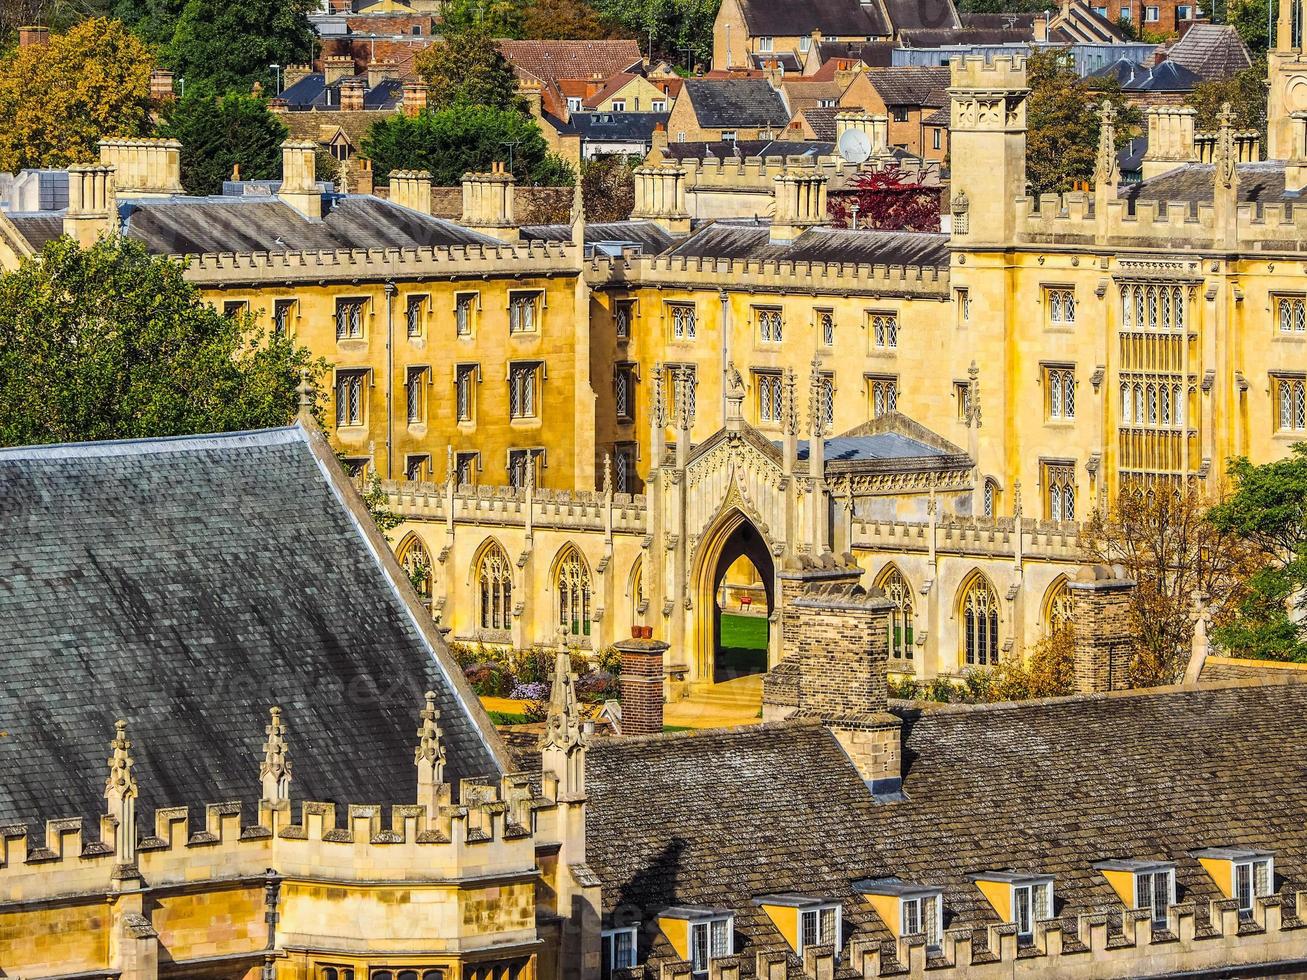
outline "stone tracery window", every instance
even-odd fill
[[[1047,635],[1052,636],[1070,627],[1073,621],[1073,607],[1072,596],[1065,578],[1061,578],[1051,589],[1045,603],[1045,626]]]
[[[426,548],[416,536],[411,536],[400,554],[400,562],[406,574],[417,592],[425,599],[430,600],[432,593],[431,568],[431,560]]]
[[[911,587],[901,573],[895,566],[891,566],[881,578],[880,586],[886,596],[894,605],[888,617],[888,638],[889,658],[894,659],[912,659],[914,643],[914,611]]]
[[[588,637],[591,632],[591,591],[589,571],[583,558],[575,546],[568,545],[558,562],[556,574],[556,588],[558,604],[559,623],[571,637]]]
[[[966,583],[961,597],[960,608],[962,627],[962,657],[964,666],[988,666],[999,662],[998,595],[983,575],[977,573]]]
[[[512,585],[511,565],[502,547],[492,542],[483,552],[477,567],[480,629],[507,632],[511,627]]]

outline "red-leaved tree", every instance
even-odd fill
[[[940,189],[907,180],[905,172],[895,167],[858,175],[846,190],[830,194],[828,208],[834,226],[840,228],[854,227],[854,207],[856,203],[856,227],[908,231],[940,231]]]

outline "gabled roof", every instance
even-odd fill
[[[639,77],[635,73],[627,72],[619,72],[608,79],[599,90],[584,99],[582,104],[587,108],[593,108],[617,93],[633,79]]]
[[[855,60],[867,66],[888,67],[892,65],[893,51],[896,46],[892,41],[821,41],[817,48],[821,66],[815,75],[820,75],[831,62],[841,59]],[[829,69],[833,78],[834,66]]]
[[[1216,80],[1228,78],[1251,66],[1252,60],[1249,49],[1233,26],[1212,24],[1193,24],[1168,51],[1168,59],[1182,65],[1205,80]]]
[[[699,78],[686,80],[682,97],[688,99],[700,126],[711,128],[783,128],[790,116],[780,95],[765,79],[707,79]]]
[[[425,690],[436,691],[451,779],[498,773],[507,753],[320,432],[297,427],[213,436],[0,449],[0,499],[5,500],[4,547],[0,549],[0,631],[8,680],[0,688],[0,824],[103,813],[106,746],[118,718],[128,722],[142,809],[254,798],[270,706],[281,707],[294,766],[293,795],[298,799],[380,803],[413,800],[415,724]]]
[[[543,83],[553,85],[562,79],[590,79],[596,76],[606,79],[616,74],[629,71],[642,63],[642,56],[636,40],[502,40],[498,42],[501,54],[520,74],[524,73]]]
[[[1141,65],[1126,58],[1122,58],[1092,73],[1090,77],[1101,78],[1115,78],[1123,90],[1137,92],[1189,92],[1203,80],[1198,75],[1179,64],[1169,60],[1153,66]]]
[[[839,37],[887,37],[893,32],[879,3],[860,3],[856,0],[814,0],[801,4],[785,0],[740,0],[745,22],[751,36],[782,36],[787,37],[809,35],[816,28],[824,35]]]
[[[873,68],[866,70],[867,77],[887,106],[936,107],[947,104],[946,90],[950,82],[950,69],[946,67],[920,66],[904,66],[893,68]]]
[[[958,13],[952,0],[881,0],[889,20],[896,32],[924,29],[942,30],[960,28],[960,22]]]
[[[1081,0],[1074,0],[1063,8],[1055,9],[1053,17],[1049,24],[1049,40],[1065,42],[1125,43],[1131,40],[1118,24],[1101,15]]]
[[[834,143],[836,139],[836,115],[843,110],[836,107],[822,107],[813,105],[809,107],[800,109],[797,114],[802,116],[812,130],[816,140]]]

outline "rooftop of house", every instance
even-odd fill
[[[813,132],[815,139],[821,142],[835,144],[837,131],[836,116],[842,110],[838,107],[832,107],[812,105],[798,110]]]
[[[818,78],[830,66],[829,70],[832,78],[836,62],[843,60],[853,60],[868,66],[888,67],[892,65],[893,51],[896,45],[889,41],[835,41],[823,40],[816,46],[821,65],[817,74]]]
[[[563,79],[591,79],[597,77],[607,79],[619,73],[631,71],[642,64],[642,56],[636,40],[502,40],[498,42],[503,57],[520,73],[526,73],[542,83],[556,84]]]
[[[1213,197],[1215,164],[1188,163],[1141,182],[1120,185],[1117,196],[1133,203],[1137,201],[1158,201],[1194,204],[1211,201]],[[1261,161],[1253,163],[1242,163],[1237,166],[1238,179],[1238,200],[1242,203],[1278,203],[1288,200],[1298,200],[1298,196],[1285,194],[1285,161]]]
[[[749,128],[784,127],[790,116],[782,97],[765,79],[715,79],[698,78],[687,80],[683,89],[683,97],[688,99],[700,126],[715,128]]]
[[[1092,73],[1090,77],[1099,78],[1115,78],[1123,91],[1147,93],[1176,92],[1189,92],[1204,79],[1182,65],[1170,60],[1154,65],[1143,65],[1126,58],[1120,59]]]
[[[1073,2],[1063,6],[1055,15],[1049,26],[1049,40],[1064,42],[1121,43],[1132,40],[1121,27],[1083,2]]]
[[[1213,24],[1193,24],[1168,51],[1168,60],[1180,64],[1205,80],[1216,80],[1228,78],[1252,65],[1252,58],[1249,49],[1233,26]]]
[[[926,29],[956,29],[961,26],[958,12],[952,0],[880,0],[889,22],[897,32]]]
[[[659,125],[665,127],[669,117],[668,112],[587,112],[573,111],[566,122],[549,116],[549,121],[560,134],[577,134],[590,141],[651,142],[653,134]]]
[[[774,54],[766,54],[754,53],[750,55],[752,67],[759,70],[767,69],[771,64],[776,64],[784,71],[787,76],[801,74],[803,66],[798,56],[795,52],[782,52]]]
[[[587,245],[615,248],[619,246],[637,246],[644,254],[661,254],[680,240],[652,221],[631,220],[612,222],[587,222],[585,229],[585,241]],[[572,227],[566,224],[524,225],[519,230],[522,240],[533,241],[571,241]]]
[[[671,251],[676,256],[712,258],[921,266],[947,268],[949,261],[949,236],[945,234],[854,229],[811,228],[791,243],[772,243],[767,224],[742,221],[719,221],[705,226]]]
[[[1307,886],[1307,797],[1300,792],[1307,751],[1296,734],[1307,707],[1307,684],[1282,684],[1132,692],[984,706],[902,707],[905,769],[901,800],[876,801],[831,733],[814,721],[800,720],[733,730],[599,741],[588,754],[588,862],[603,882],[603,913],[641,923],[646,976],[677,955],[650,924],[663,908],[690,905],[732,910],[738,950],[782,947],[782,936],[754,899],[776,893],[835,898],[843,905],[844,936],[891,937],[854,885],[862,879],[888,879],[942,889],[945,929],[976,928],[978,947],[986,944],[983,927],[1001,921],[970,876],[1002,868],[1053,877],[1055,915],[1122,911],[1122,903],[1094,863],[1115,858],[1174,862],[1180,903],[1223,897],[1194,852],[1213,846],[1249,848],[1274,854],[1278,891],[1290,894]],[[1074,927],[1064,934],[1068,945],[1077,942]]]
[[[296,798],[361,802],[412,799],[414,730],[425,690],[436,691],[452,780],[500,771],[502,746],[379,534],[348,508],[361,506],[320,433],[297,427],[225,435],[0,449],[0,494],[5,502],[5,547],[0,550],[0,625],[8,681],[0,690],[5,736],[0,741],[0,824],[102,813],[106,746],[118,718],[128,722],[144,809],[247,798],[257,790],[264,729],[272,705],[282,708],[293,763]]]
[[[947,89],[950,83],[950,69],[946,67],[920,66],[903,66],[894,68],[873,68],[866,70],[867,78],[887,106],[941,107],[948,104]]]
[[[366,83],[368,76],[364,74],[326,84],[324,73],[314,72],[299,79],[281,91],[278,97],[287,103],[287,108],[292,112],[306,111],[316,109],[339,109],[341,104],[341,88],[343,83],[359,79]],[[396,78],[380,79],[375,87],[365,87],[363,95],[363,109],[376,111],[392,111],[398,108],[402,102],[403,82]]]
[[[741,4],[744,20],[751,36],[794,37],[808,35],[816,28],[824,35],[838,37],[886,37],[893,32],[885,11],[879,3],[860,3],[856,0],[815,0],[801,5],[783,0],[742,0]]]

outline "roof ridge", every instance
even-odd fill
[[[820,718],[789,718],[782,720],[715,728],[690,729],[682,731],[668,731],[646,735],[611,736],[598,743],[599,745],[619,743],[624,746],[657,742],[667,742],[698,738],[712,738],[716,739],[726,736],[766,731],[778,731],[801,728],[821,727]]]
[[[72,442],[10,447],[0,447],[0,460],[59,459],[138,455],[145,455],[150,453],[198,451],[236,444],[265,446],[307,442],[304,428],[297,423],[288,426],[220,433],[137,438],[132,439]]]

